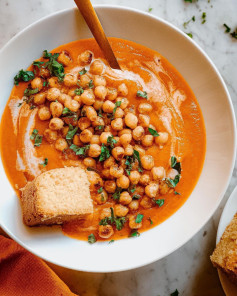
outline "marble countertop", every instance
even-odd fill
[[[69,286],[76,293],[80,293],[81,296],[95,296],[99,295],[106,296],[144,296],[168,296],[176,289],[184,296],[220,296],[224,294],[219,282],[216,270],[211,265],[209,257],[214,248],[217,228],[220,216],[227,199],[237,183],[237,168],[236,164],[232,179],[221,205],[208,223],[187,243],[175,252],[160,261],[138,269],[124,272],[109,274],[98,274],[79,272],[69,270],[65,273],[62,269],[54,265],[50,265]],[[229,34],[225,34],[223,24],[227,23],[233,30],[236,26],[237,2],[233,0],[195,0],[191,3],[180,0],[107,0],[94,0],[92,4],[114,4],[132,7],[142,10],[163,18],[175,25],[185,32],[193,34],[193,38],[206,52],[218,68],[224,79],[231,95],[236,114],[237,112],[237,40],[232,38]],[[65,8],[73,7],[75,3],[71,0],[30,0],[15,1],[11,0],[0,0],[0,48],[17,33],[28,25],[46,15]],[[183,23],[190,19],[194,14],[196,22],[190,21],[185,30]],[[72,276],[76,274],[79,285],[75,286],[71,281]],[[202,12],[206,12],[206,22],[202,24]]]

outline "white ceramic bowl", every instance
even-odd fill
[[[212,215],[219,204],[228,185],[233,168],[235,153],[235,122],[232,104],[226,87],[220,75],[214,65],[202,50],[187,36],[175,27],[163,20],[146,13],[126,8],[109,6],[96,6],[96,10],[108,36],[120,37],[139,43],[157,51],[167,58],[183,76],[192,88],[200,104],[204,117],[207,135],[207,151],[203,170],[200,178],[193,192],[185,204],[172,216],[162,224],[144,233],[138,238],[123,239],[112,244],[104,243],[97,243],[93,245],[64,236],[58,228],[27,228],[22,224],[21,212],[18,200],[4,172],[2,164],[0,166],[1,194],[0,201],[0,222],[2,227],[11,237],[28,250],[42,258],[56,264],[73,269],[94,272],[110,272],[126,270],[144,265],[153,262],[166,256],[184,244],[203,226]],[[78,10],[70,9],[49,16],[33,24],[12,39],[0,52],[0,107],[2,112],[10,93],[14,76],[19,69],[28,67],[30,63],[41,55],[44,49],[50,50],[60,45],[77,39],[92,37]]]

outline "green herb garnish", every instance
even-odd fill
[[[90,234],[88,237],[88,241],[90,244],[94,244],[96,241],[95,235],[94,234]]]
[[[100,194],[101,192],[102,194],[103,188],[103,187],[100,187],[97,192]]]
[[[40,69],[44,63],[45,62],[39,61],[34,61],[33,64],[33,66],[35,66],[39,68]]]
[[[232,37],[233,38],[237,39],[237,28],[231,33],[230,34]]]
[[[226,28],[225,33],[229,33],[231,30],[231,29],[228,25],[224,24],[222,25]]]
[[[166,184],[171,188],[175,188],[178,183],[179,183],[180,179],[180,175],[176,175],[174,179],[168,178],[165,179]]]
[[[103,225],[104,226],[109,224],[110,225],[115,225],[116,229],[120,231],[123,227],[126,222],[126,217],[115,217],[114,213],[113,208],[110,208],[111,212],[111,216],[110,217],[106,217],[99,222],[99,225]]]
[[[148,10],[148,12],[150,12],[154,9],[150,7]]]
[[[112,150],[114,148],[114,144],[118,143],[117,142],[117,140],[115,140],[113,135],[109,136],[107,139],[107,143],[110,147]]]
[[[87,70],[84,68],[80,71],[79,72],[80,75],[85,75],[83,74],[87,73]]]
[[[78,129],[78,127],[75,127],[75,128],[70,124],[69,123],[69,128],[68,132],[66,136],[66,140],[72,140]]]
[[[186,33],[190,38],[194,38],[193,37],[192,33]]]
[[[117,187],[115,192],[113,193],[112,198],[115,200],[119,200],[120,199],[121,191],[122,193],[122,188],[118,187]]]
[[[137,223],[141,223],[143,219],[144,215],[140,214],[137,214],[135,221]]]
[[[34,140],[34,146],[39,147],[41,145],[43,136],[38,134],[38,130],[36,129],[34,129],[30,137],[31,140]]]
[[[153,223],[153,222],[151,218],[152,217],[148,217],[148,221],[149,219],[151,226]]]
[[[171,159],[171,167],[176,170],[177,170],[180,175],[181,173],[181,163],[176,160],[178,159],[174,156],[172,156]]]
[[[133,154],[136,159],[138,160],[139,166],[138,170],[139,172],[143,172],[143,170],[140,158],[139,152],[136,150],[134,150],[134,154]]]
[[[136,96],[139,97],[143,98],[148,99],[147,94],[147,93],[148,92],[144,91],[145,92],[138,90]]]
[[[115,113],[118,107],[120,107],[122,102],[121,101],[117,101],[115,104],[115,106],[113,110],[112,117],[111,115],[111,120],[115,119],[114,118]]]
[[[27,87],[24,91],[24,95],[28,97],[39,92],[39,89],[37,88],[33,89],[29,89]]]
[[[110,240],[109,243],[109,244],[114,243],[114,240]]]
[[[195,22],[195,17],[194,15],[191,19],[186,22],[183,23],[183,27],[186,29],[187,29],[187,25],[192,21]]]
[[[35,77],[33,72],[31,71],[24,71],[23,69],[21,70],[20,70],[16,76],[14,78],[14,84],[17,85],[18,85],[20,81],[27,82],[33,79],[35,78],[33,77]]]
[[[206,21],[206,12],[203,12],[202,15],[202,23],[203,25]]]
[[[156,130],[153,129],[148,127],[148,131],[151,132],[149,133],[155,137],[158,137],[159,135]]]
[[[156,199],[158,200],[154,200],[156,204],[160,207],[164,205],[164,199]]]
[[[176,289],[172,294],[171,292],[170,296],[178,296],[179,294],[178,290]]]
[[[83,88],[80,87],[80,88],[75,89],[74,94],[75,92],[75,94],[80,96],[84,91]]]
[[[140,235],[140,233],[136,230],[135,230],[131,232],[129,236],[130,237],[139,237]]]
[[[108,147],[107,147],[103,144],[102,143],[101,149],[101,153],[99,159],[100,162],[105,160],[109,158],[110,156],[110,151]]]
[[[82,156],[86,156],[86,154],[89,148],[90,148],[90,144],[82,147],[80,147],[76,145],[72,144],[69,148],[73,151],[74,151],[76,155]]]
[[[48,158],[45,158],[43,163],[39,163],[44,167],[48,164]]]
[[[138,194],[134,194],[132,197],[132,199],[136,199],[137,200],[141,198],[142,197]]]
[[[45,63],[44,67],[47,68],[50,72],[51,76],[56,76],[60,82],[62,82],[65,75],[64,73],[64,69],[63,65],[58,62],[57,59],[59,55],[59,53],[55,53],[55,54],[50,53],[46,50],[44,50],[43,54],[43,58],[48,59],[49,59],[49,61]]]
[[[88,86],[90,89],[94,88],[94,85],[92,80],[91,79],[88,85]]]
[[[175,191],[174,190],[174,194],[177,195],[181,195],[179,192]]]

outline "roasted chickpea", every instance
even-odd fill
[[[124,147],[125,147],[131,143],[132,139],[132,135],[130,134],[124,134],[120,136],[120,142],[123,146]]]
[[[95,88],[97,86],[106,86],[106,79],[102,76],[96,75],[94,79],[94,84]]]
[[[102,172],[103,177],[106,179],[113,179],[113,178],[110,174],[110,170],[108,167],[107,169],[103,169]]]
[[[133,139],[137,141],[143,140],[141,139],[144,137],[145,133],[144,128],[140,126],[137,126],[132,132]]]
[[[105,132],[111,132],[113,136],[117,136],[117,134],[118,132],[112,129],[113,128],[109,125],[106,125],[104,129]]]
[[[138,117],[140,127],[141,126],[144,128],[149,127],[150,121],[150,116],[148,115],[143,114],[139,114]]]
[[[122,103],[121,104],[119,107],[124,110],[126,107],[127,109],[127,107],[129,103],[128,99],[126,98],[121,97],[117,97],[116,100],[117,103],[118,101]]]
[[[103,165],[105,169],[106,168],[109,168],[115,164],[115,160],[113,156],[111,156],[105,160]]]
[[[136,113],[135,106],[133,105],[128,106],[126,109],[124,109],[125,116],[126,115],[129,113],[131,113],[135,115]]]
[[[164,167],[153,167],[151,171],[152,177],[154,181],[157,181],[164,178],[165,176],[165,171]]]
[[[160,182],[159,187],[159,193],[162,195],[164,195],[168,193],[170,189],[168,185],[165,181],[161,181],[163,182]]]
[[[65,66],[68,66],[72,61],[69,55],[66,51],[62,51],[59,55],[57,61]]]
[[[139,181],[141,176],[139,172],[134,170],[135,171],[131,171],[129,177],[131,183],[135,185],[138,184]]]
[[[142,227],[142,222],[140,223],[136,223],[136,217],[138,216],[134,215],[130,215],[132,216],[129,216],[129,227],[132,229],[138,229]]]
[[[134,211],[138,210],[139,206],[139,201],[137,200],[132,200],[129,204],[128,206],[131,211]]]
[[[34,89],[38,88],[39,92],[43,87],[43,82],[41,78],[37,77],[35,78],[31,81],[31,85],[32,89]]]
[[[95,104],[94,102],[93,107],[96,109],[94,110],[100,111],[98,110],[102,109],[102,107],[104,103],[103,101],[99,100],[95,100]]]
[[[56,140],[55,145],[56,150],[61,151],[62,151],[68,148],[68,145],[66,140],[62,138],[60,138]]]
[[[166,132],[159,132],[159,136],[157,137],[155,137],[155,143],[158,145],[163,145],[167,143],[168,139],[168,133]]]
[[[119,202],[124,205],[127,205],[131,203],[132,199],[131,195],[126,191],[122,192],[120,195]]]
[[[87,74],[82,75],[80,76],[80,80],[79,83],[82,88],[84,88],[88,87],[89,83],[90,83],[91,79]]]
[[[100,219],[103,219],[107,217],[107,218],[111,216],[111,212],[110,208],[103,208],[100,214]],[[106,182],[108,182],[107,180]]]
[[[104,65],[102,61],[98,60],[94,60],[90,67],[90,72],[95,75],[101,75],[104,69]]]
[[[52,102],[50,105],[50,110],[53,117],[60,117],[62,114],[63,109],[63,105],[61,103],[57,102]]]
[[[104,190],[102,190],[102,192],[98,194],[96,194],[95,199],[95,200],[97,203],[98,204],[102,204],[106,203],[108,199],[108,195],[106,191]]]
[[[102,238],[107,239],[111,237],[114,233],[113,227],[110,225],[100,225],[98,231],[99,236]]]
[[[137,116],[132,113],[127,113],[125,117],[125,122],[126,126],[127,126],[132,129],[135,129],[137,126],[138,120]]]
[[[140,158],[145,155],[146,152],[145,151],[141,146],[137,145],[135,145],[134,148],[134,150],[138,151],[139,153]]]
[[[47,94],[47,99],[50,101],[54,101],[59,98],[60,94],[60,90],[57,88],[53,88],[55,87],[48,89]]]
[[[39,75],[44,78],[48,78],[50,75],[50,74],[49,70],[45,68],[41,68],[39,72]]]
[[[129,144],[130,145],[127,145],[124,149],[124,154],[127,156],[132,156],[134,152],[133,146]]]
[[[38,105],[44,104],[46,99],[46,92],[40,92],[42,93],[35,94],[34,97],[34,103]]]
[[[59,81],[58,83],[58,78],[56,77],[51,77],[48,79],[49,87],[54,88],[59,88],[60,86]]]
[[[120,166],[119,166],[116,164],[115,164],[111,166],[110,169],[110,174],[112,177],[119,178],[123,175],[124,171],[124,169]]]
[[[81,140],[80,141],[80,137],[77,133],[75,136],[74,134],[73,140],[73,144],[81,147],[82,145],[83,147],[83,144]]]
[[[65,73],[64,81],[63,81],[66,86],[70,87],[75,86],[77,85],[77,81],[78,79],[77,75],[69,73],[67,73],[66,75]]]
[[[153,145],[154,137],[151,135],[145,135],[143,139],[142,140],[142,145],[146,147],[149,147]]]
[[[118,178],[116,182],[118,187],[120,187],[124,189],[127,189],[128,188],[130,183],[129,178],[123,175],[124,176],[120,176],[122,177]]]
[[[111,121],[111,127],[114,129],[112,130],[119,131],[123,129],[123,122],[122,118],[117,118]]]
[[[86,64],[90,64],[92,60],[93,54],[91,51],[87,50],[85,51],[78,56],[78,60],[79,64],[86,65]]]
[[[96,172],[92,171],[87,171],[87,175],[91,188],[91,190],[95,190],[98,191],[102,186],[103,188],[103,181],[101,177]]]
[[[138,184],[135,188],[135,190],[133,194],[133,196],[136,195],[143,196],[145,191],[144,187],[139,185]]]
[[[94,159],[90,157],[86,157],[83,161],[83,164],[87,167],[97,168],[96,167],[96,163],[95,159]]]
[[[118,106],[114,114],[114,118],[123,118],[125,113],[124,113],[123,109],[122,109],[119,107]]]
[[[65,86],[62,85],[60,91],[62,92],[60,93],[68,94],[69,90],[69,87]]]
[[[84,91],[81,95],[81,99],[82,103],[89,106],[89,105],[93,105],[95,102],[95,97],[92,89],[88,89]]]
[[[65,104],[65,102],[70,102],[68,101],[72,100],[72,96],[68,95],[69,94],[60,93],[57,99],[60,103]]]
[[[80,133],[80,138],[81,142],[85,143],[89,143],[92,137],[92,132],[90,130],[86,129],[84,130]]]
[[[122,84],[118,86],[118,94],[122,96],[127,96],[128,94],[128,89],[125,83],[122,83]]]
[[[115,104],[112,102],[108,100],[107,100],[103,103],[102,108],[105,113],[112,113],[115,107]]]
[[[45,129],[43,136],[44,136],[44,138],[48,141],[46,142],[52,143],[56,141],[58,136],[57,133],[57,131],[54,131],[50,129]]]
[[[69,104],[68,109],[70,109],[70,111],[75,112],[77,112],[79,110],[80,106],[80,104],[77,100],[73,99],[72,99]]]
[[[131,129],[124,129],[120,131],[119,130],[118,136],[119,134],[119,137],[125,134],[132,134],[132,133]]]
[[[102,132],[100,136],[100,142],[106,145],[107,145],[108,138],[112,136],[111,132]]]
[[[101,85],[100,86],[96,86],[94,91],[96,98],[101,99],[99,100],[104,100],[107,94],[107,88],[105,86]]]
[[[119,204],[116,204],[114,207],[114,211],[115,215],[119,217],[123,217],[127,215],[128,211],[129,211],[127,207]]]
[[[145,155],[141,157],[141,161],[142,167],[146,170],[151,170],[154,166],[154,160],[153,156],[149,155]]]
[[[157,193],[158,193],[159,185],[156,183],[153,182],[151,183],[145,187],[145,193],[148,197],[152,198],[156,197]]]
[[[89,149],[88,154],[90,157],[98,157],[101,153],[101,147],[97,144],[91,144]]]
[[[147,174],[143,174],[140,178],[139,183],[144,186],[145,186],[149,184],[151,180],[150,176]]]
[[[96,144],[100,145],[101,144],[100,141],[100,136],[98,135],[93,135],[91,139],[91,143],[90,141],[91,144]]]
[[[139,104],[138,108],[138,112],[142,114],[147,114],[151,112],[152,110],[152,106],[148,103],[143,103]]]
[[[94,128],[98,126],[104,126],[105,124],[105,123],[102,117],[98,116],[96,118],[92,123],[92,125]]]
[[[44,106],[38,110],[38,115],[39,119],[43,121],[45,120],[49,120],[51,117],[51,113],[49,108],[45,106]]]
[[[146,196],[144,196],[140,202],[140,204],[144,209],[148,209],[152,207],[154,204],[151,198],[150,198]]]
[[[93,122],[96,121],[98,116],[97,117],[97,113],[95,109],[91,106],[84,106],[83,110],[85,110],[87,118],[91,121]]]
[[[111,180],[107,180],[109,181],[105,181],[104,186],[105,190],[109,193],[114,193],[116,190],[116,185],[115,181]]]
[[[115,159],[119,161],[124,157],[124,149],[121,147],[116,147],[112,149],[112,154]]]
[[[86,117],[81,117],[78,121],[78,127],[82,130],[83,130],[91,126],[91,121]]]

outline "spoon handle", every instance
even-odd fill
[[[85,20],[89,28],[101,49],[106,59],[109,63],[110,66],[115,69],[120,69],[120,67],[116,58],[109,43],[102,26],[94,9],[90,1],[91,0],[74,0],[81,13]]]

